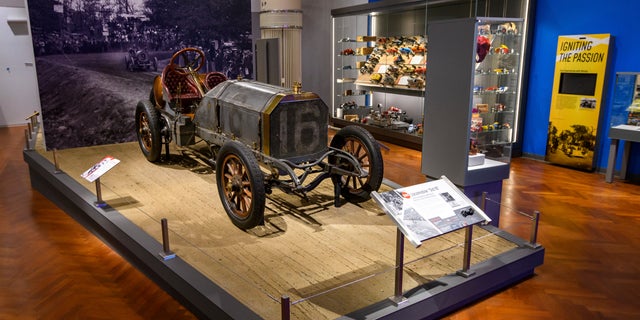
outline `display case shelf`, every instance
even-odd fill
[[[363,83],[355,82],[358,88],[362,87],[371,90],[382,93],[390,93],[420,97],[424,97],[424,89],[410,88],[403,86],[386,86],[378,84],[368,83]]]

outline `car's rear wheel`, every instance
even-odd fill
[[[159,160],[161,153],[162,142],[161,131],[161,126],[159,118],[160,116],[158,111],[150,101],[140,101],[137,105],[135,115],[135,122],[138,141],[142,152],[149,162],[155,162]]]
[[[266,199],[263,174],[253,154],[246,146],[234,141],[231,141],[224,144],[218,153],[216,164],[216,181],[219,195],[225,210],[234,225],[241,229],[250,229],[262,223],[264,219],[265,197]]]
[[[332,139],[330,145],[335,148],[344,150],[356,158],[361,168],[369,174],[365,177],[360,177],[344,175],[335,175],[331,177],[334,184],[341,183],[341,195],[350,201],[366,200],[370,198],[370,192],[378,190],[381,185],[383,177],[383,162],[380,148],[377,142],[367,130],[358,126],[353,125],[344,127],[337,132]],[[349,171],[354,171],[356,170],[351,163],[343,159],[334,156],[331,161],[335,165]]]

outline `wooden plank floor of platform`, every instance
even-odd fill
[[[200,317],[217,318],[221,315],[236,318],[280,318],[280,298],[287,295],[293,303],[291,312],[294,319],[330,319],[344,316],[358,318],[366,316],[416,318],[435,317],[528,276],[542,263],[545,248],[529,249],[524,241],[494,228],[475,228],[472,261],[474,276],[467,279],[454,274],[462,265],[464,232],[455,232],[429,241],[417,249],[406,243],[403,286],[408,302],[395,307],[387,298],[393,295],[396,227],[373,201],[356,204],[345,203],[339,209],[333,206],[333,189],[329,180],[309,194],[309,202],[276,190],[268,198],[265,212],[266,224],[245,232],[235,227],[225,214],[217,194],[213,169],[188,153],[173,150],[169,160],[156,164],[146,162],[135,142],[113,145],[71,149],[56,152],[61,173],[56,173],[52,152],[26,150],[24,156],[29,165],[34,187],[97,234]],[[95,206],[95,186],[80,178],[80,174],[108,154],[120,159],[121,163],[101,178],[102,196],[108,206],[100,209]],[[171,248],[177,255],[176,259],[165,261],[158,255],[162,251],[160,221],[168,219]]]

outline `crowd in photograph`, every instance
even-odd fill
[[[36,56],[63,54],[98,53],[111,52],[127,52],[134,48],[154,52],[174,52],[186,47],[196,47],[203,50],[213,70],[221,71],[229,78],[236,78],[240,76],[244,78],[251,78],[253,73],[252,66],[253,54],[251,48],[251,41],[249,35],[243,35],[235,39],[224,38],[220,36],[213,39],[206,39],[202,37],[189,38],[177,30],[173,30],[146,25],[137,19],[130,19],[108,24],[103,28],[90,28],[77,32],[65,30],[47,30],[47,32],[39,32],[34,29],[33,36],[34,49]]]

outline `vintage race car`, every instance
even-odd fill
[[[128,52],[124,59],[126,68],[130,71],[141,70],[150,70],[157,71],[158,67],[158,62],[157,57],[151,57],[146,50],[142,49],[131,48]]]
[[[185,48],[175,53],[161,75],[156,77],[149,98],[138,102],[135,113],[135,123],[140,148],[147,159],[152,162],[161,161],[163,148],[169,153],[169,143],[174,142],[181,147],[188,147],[193,150],[195,145],[205,143],[207,147],[202,154],[215,169],[218,193],[226,213],[234,224],[241,229],[248,229],[264,223],[265,197],[275,188],[308,199],[307,194],[328,177],[334,185],[335,205],[340,205],[340,196],[352,202],[368,199],[371,192],[379,189],[383,178],[383,163],[379,145],[368,131],[358,126],[348,126],[341,129],[328,141],[328,107],[315,93],[301,92],[299,87],[290,89],[249,80],[236,79],[228,80],[219,72],[199,73],[205,60],[203,51],[193,48]]]

